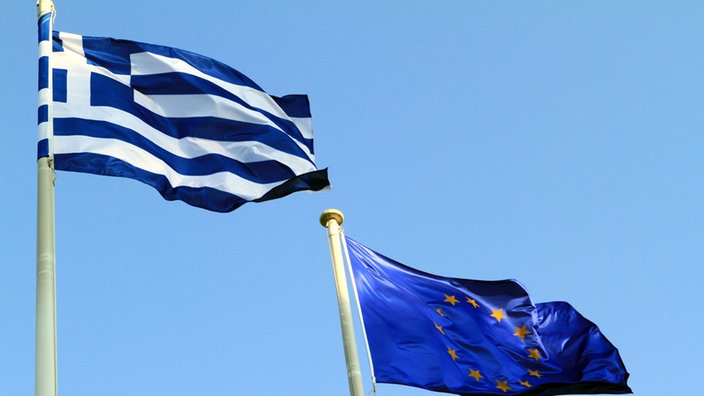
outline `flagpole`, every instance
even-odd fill
[[[49,19],[47,28],[40,27],[40,34],[49,36],[40,38],[39,53],[40,59],[46,57],[47,62],[40,62],[40,82],[42,75],[46,80],[46,86],[41,88],[38,95],[40,108],[46,106],[47,119],[40,119],[38,128],[40,138],[48,138],[48,155],[38,158],[37,194],[36,287],[35,382],[35,396],[57,396],[57,369],[55,279],[55,238],[54,205],[54,173],[51,149],[52,122],[51,117],[51,68],[48,61],[51,53],[51,22]],[[53,3],[49,0],[37,0],[37,9],[40,24],[44,16],[53,18]]]
[[[350,274],[352,287],[358,312],[358,317],[360,318],[362,334],[365,341],[366,351],[371,375],[372,393],[376,395],[376,378],[374,374],[374,367],[369,346],[368,337],[367,338],[366,328],[360,303],[356,281],[350,260],[349,252],[343,228],[340,230],[341,236],[341,241],[348,272]]]
[[[320,218],[320,222],[327,230],[337,294],[339,313],[340,317],[344,350],[350,391],[350,396],[362,396],[364,395],[361,373],[354,332],[349,295],[344,267],[340,237],[340,226],[344,220],[344,216],[340,211],[333,209],[328,209],[321,214]]]

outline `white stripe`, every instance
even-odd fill
[[[289,119],[289,117],[268,94],[250,87],[238,85],[216,78],[201,71],[180,59],[167,57],[151,53],[145,52],[131,55],[132,75],[143,75],[160,74],[174,72],[180,72],[193,75],[211,82],[220,87],[234,94],[252,106],[263,110],[283,119]]]
[[[212,153],[221,155],[244,163],[268,160],[275,160],[286,165],[297,174],[307,173],[316,169],[311,161],[280,151],[260,142],[254,141],[235,142],[217,141],[192,137],[186,137],[178,139],[165,134],[153,128],[137,117],[118,109],[107,107],[98,107],[72,106],[68,104],[56,102],[54,106],[54,118],[72,117],[98,121],[106,121],[133,130],[172,154],[185,158],[193,158]],[[80,134],[81,130],[74,133]]]
[[[284,131],[261,113],[247,108],[231,100],[217,96],[204,94],[174,95],[145,95],[135,90],[134,95],[135,102],[155,113],[165,117],[175,118],[204,117],[208,116],[247,122],[262,125],[268,125],[282,132]]]
[[[52,42],[51,38],[48,40],[43,40],[39,42],[39,48],[38,46],[39,52],[39,56],[50,56],[52,49]]]
[[[171,58],[156,54],[147,52],[132,54],[130,57],[132,75],[147,75],[180,72],[196,76],[212,83],[232,93],[253,107],[261,109],[270,113],[280,118],[291,120],[295,124],[296,122],[284,112],[278,104],[266,93],[250,87],[233,84],[207,74],[192,66],[183,60],[176,58]],[[301,142],[287,136],[290,139],[294,140],[299,147],[313,160],[314,157],[310,150]],[[305,137],[309,132],[312,139],[312,130],[308,127],[307,132],[302,131]]]
[[[210,117],[246,122],[259,125],[266,125],[276,129],[288,139],[292,140],[311,160],[315,159],[308,147],[297,140],[292,138],[278,126],[262,114],[256,111],[247,108],[231,100],[217,96],[204,94],[174,95],[145,95],[135,89],[134,94],[134,101],[154,113],[169,118]],[[312,139],[311,118],[289,118],[300,131],[303,137]]]
[[[290,117],[290,120],[294,123],[301,133],[304,138],[309,139],[313,139],[312,123],[312,119],[309,117]]]
[[[51,92],[49,88],[43,88],[38,91],[38,104],[39,106],[44,105],[50,105],[52,102]]]
[[[248,200],[258,199],[275,187],[287,181],[265,184],[260,184],[249,181],[229,172],[220,172],[205,176],[197,176],[181,175],[160,159],[138,147],[116,139],[105,139],[82,136],[56,136],[54,145],[56,154],[87,153],[101,154],[117,158],[143,170],[165,176],[169,181],[172,187],[186,186],[195,188],[208,187],[233,194]]]
[[[82,42],[82,36],[73,33],[59,32],[59,37],[61,41],[64,52],[69,51],[82,57],[85,58]]]
[[[39,141],[50,138],[51,136],[51,132],[50,123],[48,122],[43,122],[38,124],[38,141]]]

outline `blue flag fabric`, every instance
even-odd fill
[[[346,238],[351,265],[377,382],[408,385],[440,392],[474,395],[550,395],[573,394],[619,394],[632,393],[627,384],[628,374],[615,347],[602,335],[598,328],[565,302],[533,304],[525,289],[515,280],[485,281],[440,277],[413,269],[377,253],[353,240]]]
[[[281,197],[300,190],[318,191],[329,187],[326,169],[320,170],[315,166],[311,117],[308,99],[305,95],[271,96],[245,75],[213,59],[176,48],[109,38],[84,36],[54,31],[51,60],[53,95],[52,107],[53,137],[39,135],[38,156],[55,155],[55,169],[133,178],[153,186],[168,200],[181,200],[191,205],[219,212],[229,212],[247,202],[259,202]],[[48,104],[40,103],[40,124],[49,120]],[[40,92],[43,79],[40,65]]]

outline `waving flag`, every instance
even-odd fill
[[[628,375],[617,350],[601,333],[597,327],[564,302],[533,304],[524,288],[514,280],[482,281],[441,277],[421,272],[403,265],[373,251],[346,237],[351,266],[360,304],[375,376],[378,382],[409,385],[441,392],[477,395],[498,395],[621,394],[632,393],[627,384]]]
[[[250,201],[258,202],[278,198],[300,190],[318,191],[329,187],[326,169],[318,170],[314,161],[313,137],[308,99],[305,95],[271,96],[243,74],[215,60],[179,49],[130,41],[54,32],[51,59],[53,90],[53,136],[39,136],[39,157],[54,154],[56,169],[132,178],[153,186],[168,200],[183,200],[188,204],[219,212],[228,212]],[[40,120],[49,118],[40,107]]]

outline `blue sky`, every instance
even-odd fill
[[[310,97],[318,166],[328,167],[333,190],[315,194],[302,193],[220,214],[161,199],[156,190],[133,180],[63,172],[56,177],[58,356],[59,393],[74,395],[343,395],[348,390],[326,231],[317,223],[321,211],[333,207],[344,211],[346,234],[378,251],[411,266],[440,275],[479,279],[518,278],[536,301],[567,300],[596,324],[619,349],[630,375],[635,395],[694,394],[704,348],[700,335],[704,247],[704,166],[701,156],[704,126],[704,3],[697,1],[515,1],[255,2],[201,1],[90,2],[57,0],[56,29],[80,34],[117,37],[184,48],[223,61],[249,76],[271,94],[307,93]],[[0,38],[5,55],[0,71],[5,93],[0,101],[6,143],[2,145],[0,212],[0,395],[30,395],[34,385],[35,227],[36,208],[36,15],[33,0],[6,3]],[[431,395],[428,391],[381,383],[379,396]],[[365,388],[371,390],[368,368],[363,364]]]

